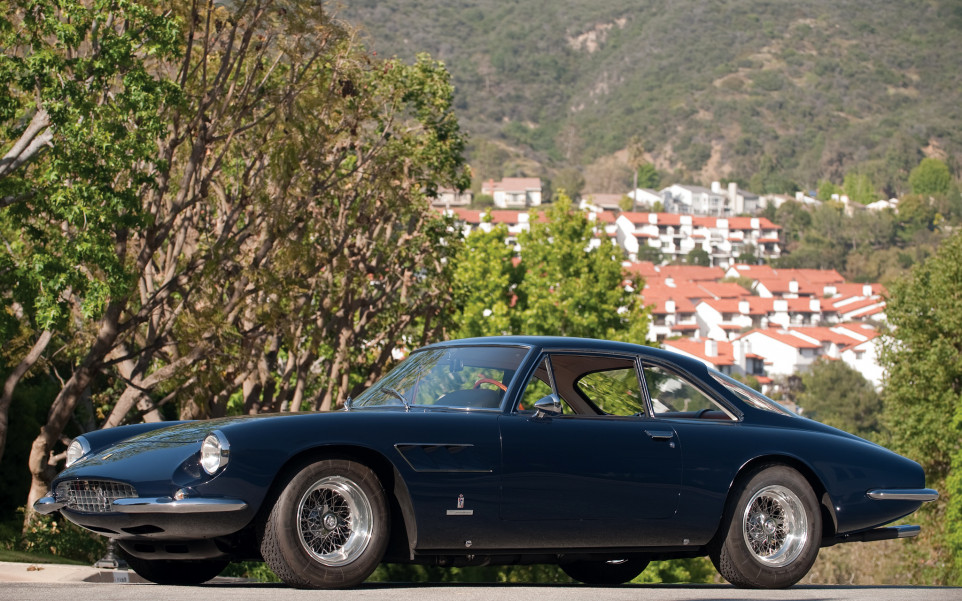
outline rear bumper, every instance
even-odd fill
[[[918,536],[921,531],[921,527],[917,525],[901,525],[897,526],[877,528],[865,531],[837,536],[833,538],[823,540],[822,546],[827,547],[842,543],[859,542],[870,542],[900,538],[912,538]]]
[[[939,497],[939,493],[933,489],[875,489],[869,490],[866,494],[870,499],[879,500],[912,501],[925,502],[934,501]]]

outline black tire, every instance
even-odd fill
[[[588,585],[605,586],[616,585],[629,582],[642,573],[649,563],[647,559],[633,557],[619,560],[586,560],[570,562],[560,564],[561,569],[571,578]]]
[[[260,546],[263,559],[282,581],[297,588],[322,589],[347,588],[360,584],[376,569],[385,552],[390,534],[390,517],[383,488],[374,472],[360,463],[341,459],[317,461],[306,466],[294,475],[281,493],[267,518]]]
[[[796,583],[806,575],[816,560],[822,537],[822,522],[820,509],[814,493],[808,482],[800,473],[786,466],[774,465],[760,469],[736,486],[731,493],[717,542],[709,548],[709,555],[718,572],[731,584],[745,588],[786,588]]]
[[[230,562],[226,559],[198,560],[147,560],[126,554],[126,560],[131,569],[146,580],[163,585],[196,585],[210,580],[220,574]]]

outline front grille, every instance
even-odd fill
[[[129,498],[137,496],[136,490],[128,484],[110,481],[90,480],[76,480],[62,482],[56,487],[55,498],[59,501],[65,503],[66,508],[76,511],[91,513],[104,513],[112,511],[112,501],[121,498]]]

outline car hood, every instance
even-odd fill
[[[163,445],[167,444],[174,445],[185,444],[202,441],[211,431],[237,422],[257,418],[250,416],[241,416],[209,420],[188,422],[147,432],[127,439],[122,442],[137,445],[148,443],[154,445]]]

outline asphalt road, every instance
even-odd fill
[[[8,583],[0,583],[0,601],[45,601],[71,599],[78,601],[253,601],[288,600],[334,601],[375,600],[408,601],[507,601],[539,599],[545,601],[606,601],[611,600],[666,601],[750,600],[857,601],[962,601],[962,589],[927,587],[875,587],[797,586],[787,590],[775,591],[741,590],[725,585],[680,586],[676,585],[634,585],[606,588],[595,588],[579,585],[530,586],[524,585],[366,585],[350,591],[301,591],[278,585],[221,583],[192,587],[172,587],[142,584],[50,583]]]

